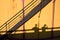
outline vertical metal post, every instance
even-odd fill
[[[52,28],[51,32],[52,30],[51,35],[51,40],[53,40],[54,32],[53,31],[54,25],[54,21],[55,9],[55,1],[57,0],[53,0],[53,7],[52,11],[53,9],[52,16]]]
[[[23,39],[25,39],[25,24],[23,24]],[[23,20],[24,18],[24,13],[25,15],[24,10],[24,1],[26,0],[22,0],[23,10]]]

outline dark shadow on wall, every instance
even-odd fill
[[[46,29],[52,29],[52,28],[48,28],[46,24],[45,23],[41,29],[40,29],[36,26],[38,25],[36,23],[35,25],[32,29],[28,29],[24,31],[28,31],[34,30],[34,32],[29,33],[25,33],[25,39],[23,38],[23,34],[22,33],[16,34],[7,35],[7,37],[3,40],[14,40],[12,39],[17,40],[60,40],[60,30],[55,31],[53,32],[54,36],[53,34],[53,39],[51,39],[51,31],[46,31]],[[17,30],[15,32],[19,31],[18,32],[23,31],[24,30]],[[55,27],[57,28],[53,28],[55,29],[60,29],[60,27]],[[42,32],[38,32],[40,31],[38,30],[42,30]]]

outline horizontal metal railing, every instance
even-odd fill
[[[58,30],[56,30],[57,28],[60,32],[59,28],[60,30],[60,27],[56,27],[52,29],[56,31]],[[33,30],[34,32],[34,29],[25,29],[25,31],[32,31]],[[46,30],[50,30],[50,32],[52,28],[45,28],[45,32]],[[19,32],[24,30],[16,30],[13,32]],[[5,33],[7,31],[1,31],[0,33]],[[39,30],[43,30],[41,27]]]
[[[6,34],[10,34],[16,30],[25,23],[35,15],[45,7],[51,0],[44,0],[40,2],[38,2],[40,3],[36,6],[28,13],[27,14],[24,18],[20,21],[13,27],[8,31],[7,30]]]

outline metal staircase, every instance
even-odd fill
[[[21,10],[11,18],[1,26],[0,27],[0,31],[6,31],[6,26],[8,28],[7,31],[9,30],[19,22],[23,19],[23,9]],[[25,17],[32,9],[33,8],[39,4],[40,2],[40,0],[32,0],[28,5],[24,7],[25,13]],[[38,2],[38,3],[37,4],[37,2]],[[32,8],[31,9],[31,7],[32,7]]]
[[[32,0],[28,5],[24,7],[24,9],[25,13],[26,13],[24,18],[22,18],[23,10],[23,9],[19,11],[19,12],[6,22],[1,26],[0,27],[0,31],[2,31],[3,30],[7,32],[5,34],[0,37],[1,40],[5,38],[5,37],[13,32],[21,26],[30,19],[36,14],[38,14],[36,13],[40,11],[52,0],[44,0],[40,2],[40,0]],[[10,27],[7,31],[6,30],[6,27]],[[32,8],[32,9],[31,10],[31,8]],[[21,17],[21,18],[20,19],[20,17]],[[5,30],[4,30],[4,29],[5,29]]]

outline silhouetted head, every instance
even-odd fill
[[[46,26],[46,24],[43,25]]]
[[[37,27],[37,24],[35,24],[35,27]]]

